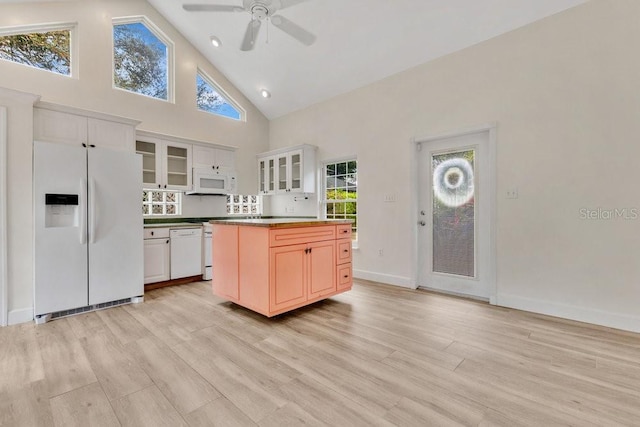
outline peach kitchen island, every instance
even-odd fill
[[[213,275],[212,285],[214,294],[269,317],[295,309],[349,290],[352,286],[351,221],[340,220],[289,219],[210,220],[213,225],[212,245]]]

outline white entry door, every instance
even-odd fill
[[[476,132],[418,142],[418,227],[418,286],[451,293],[476,297],[489,300],[495,293],[495,277],[492,235],[493,189],[493,164],[491,160],[491,130],[485,130]]]

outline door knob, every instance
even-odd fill
[[[424,221],[419,221],[418,225],[419,224],[421,226],[425,226],[426,224],[426,222]]]

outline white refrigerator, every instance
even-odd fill
[[[142,157],[137,154],[91,147],[47,143],[35,141],[34,146],[34,161],[35,279],[34,306],[36,321],[49,318],[49,314],[60,314],[94,308],[106,303],[133,301],[144,293],[143,276]]]

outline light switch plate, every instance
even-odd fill
[[[516,188],[511,188],[506,191],[506,198],[509,199],[517,199],[519,195],[518,194],[518,189]]]

